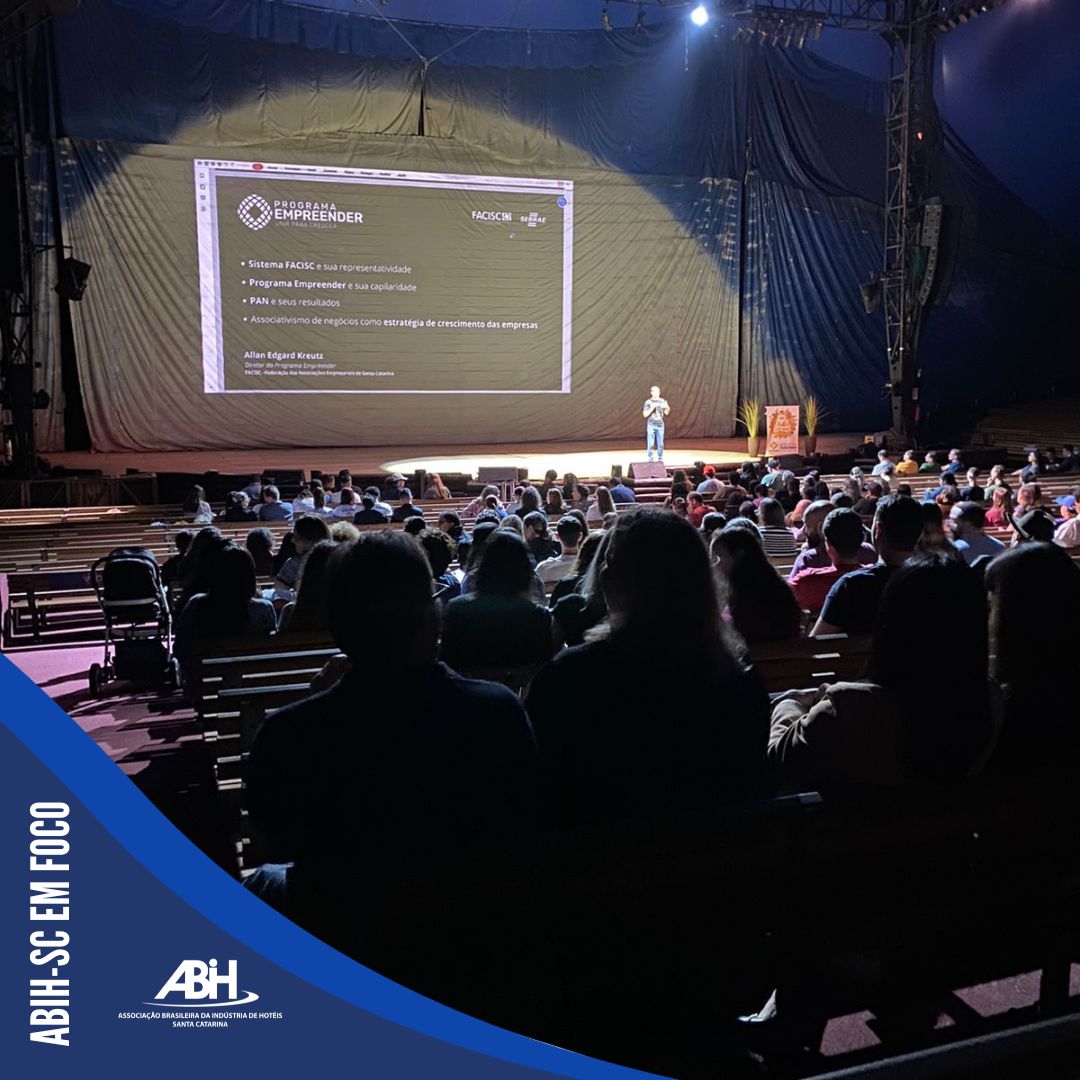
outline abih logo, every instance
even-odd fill
[[[271,205],[265,198],[256,194],[250,194],[240,201],[237,208],[237,214],[241,221],[249,228],[253,230],[261,230],[269,224],[273,216]]]
[[[165,1007],[186,1008],[193,1002],[199,1002],[204,1007],[226,1007],[249,1003],[258,1000],[259,995],[249,991],[240,996],[237,975],[237,963],[234,959],[227,962],[227,975],[218,974],[218,960],[212,959],[207,962],[196,960],[183,960],[155,996],[155,1001],[143,1003]],[[165,1001],[169,996],[183,994],[183,1001]],[[223,988],[227,996],[223,1001],[218,999],[219,988]]]

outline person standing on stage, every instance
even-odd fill
[[[647,420],[646,427],[647,456],[649,461],[653,461],[654,447],[659,461],[663,462],[665,418],[670,412],[670,407],[666,400],[660,396],[660,388],[653,385],[650,389],[650,398],[645,401],[643,408],[643,417]]]

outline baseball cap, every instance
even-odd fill
[[[779,467],[780,463],[779,459],[773,458],[767,462],[768,467]]]
[[[1078,502],[1076,495],[1068,495],[1056,497],[1054,501],[1056,505],[1069,509],[1074,510],[1077,508]]]

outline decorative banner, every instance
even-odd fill
[[[799,450],[798,438],[799,428],[799,406],[774,406],[768,405],[766,409],[767,432],[765,452],[768,457],[785,454],[798,454]]]

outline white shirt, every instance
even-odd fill
[[[1080,517],[1074,517],[1064,522],[1056,530],[1054,536],[1054,543],[1065,548],[1080,547]]]
[[[577,552],[570,554],[564,554],[541,561],[536,568],[536,573],[544,583],[545,589],[555,584],[568,576],[577,560]]]

